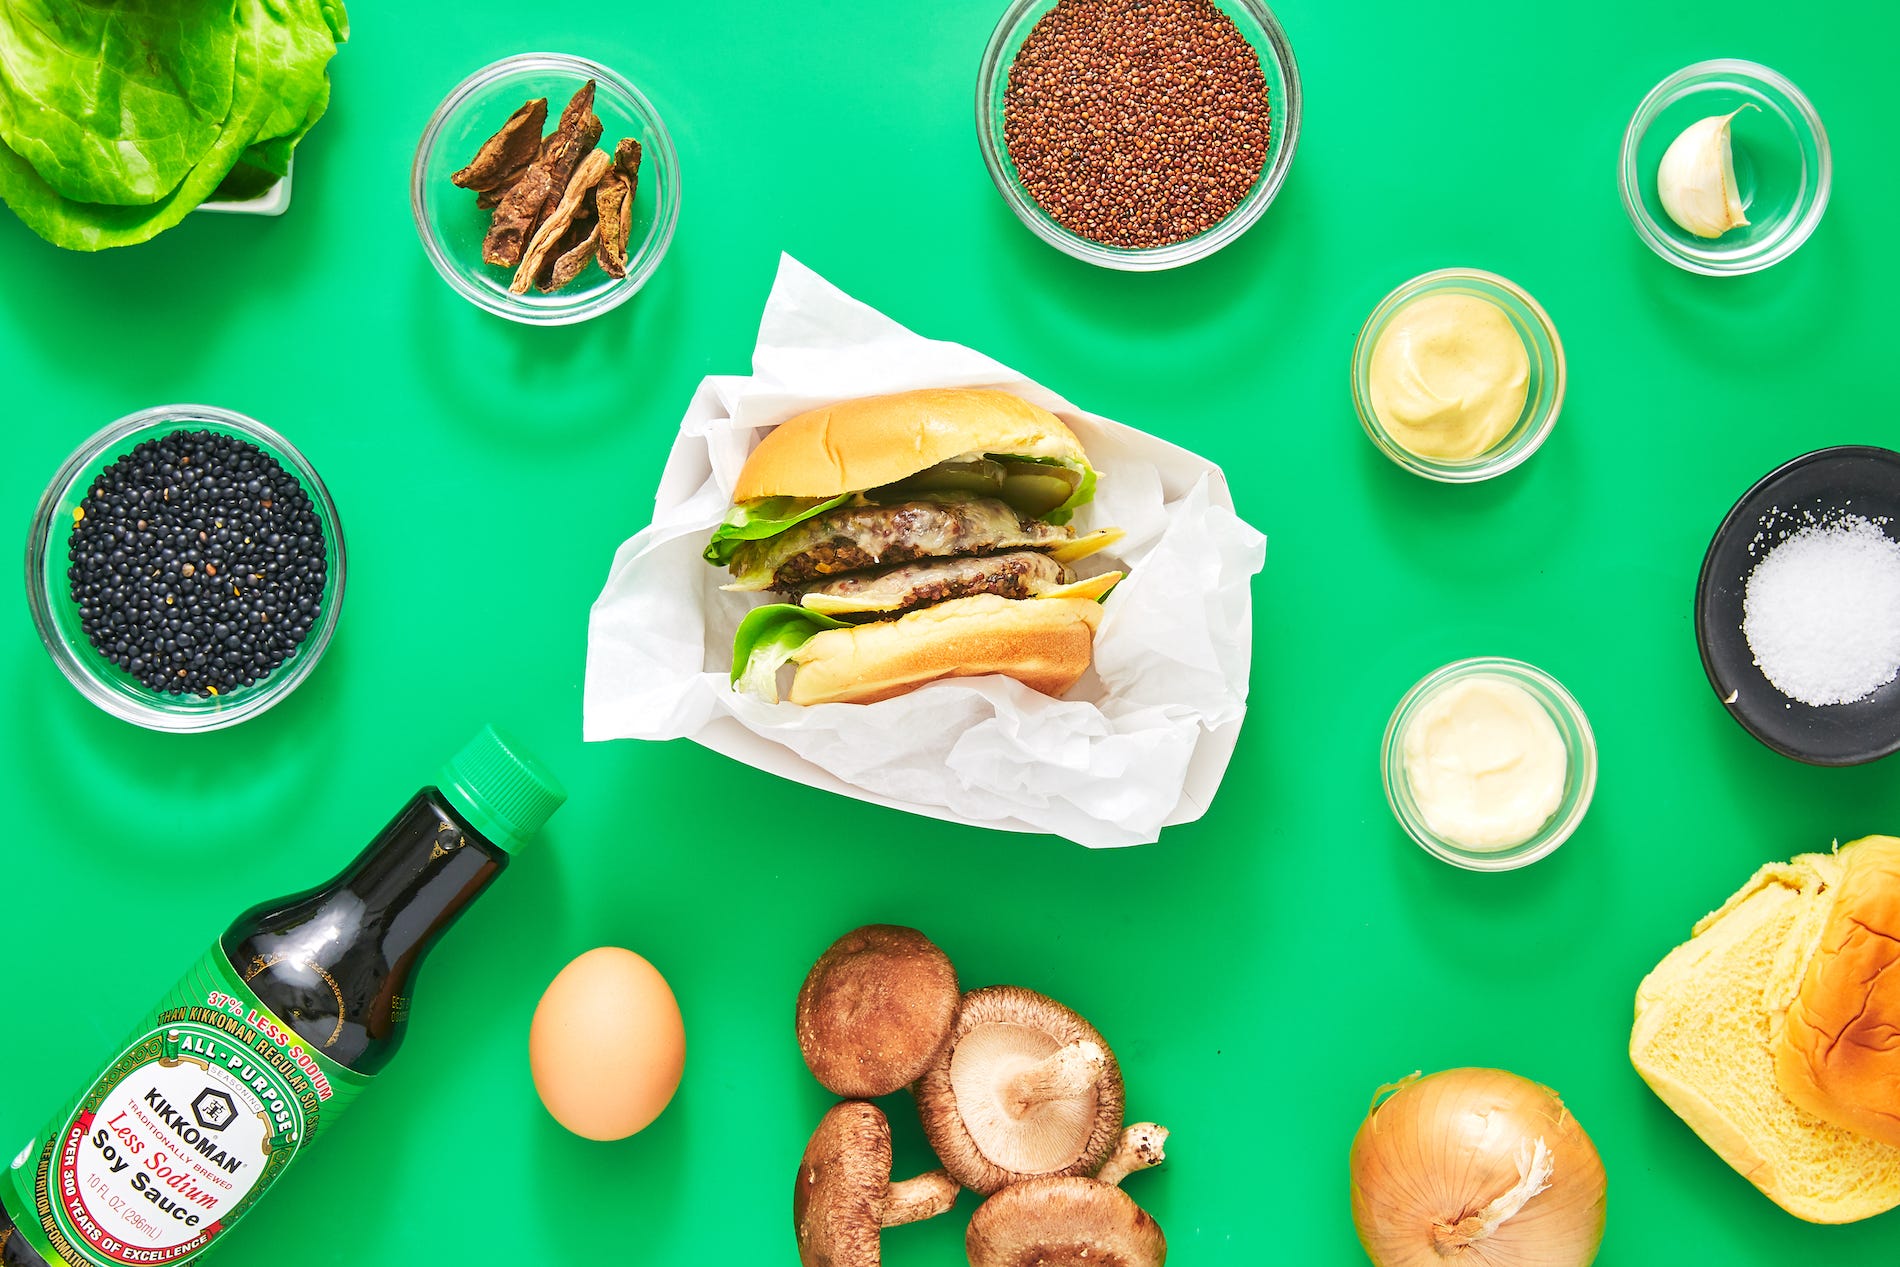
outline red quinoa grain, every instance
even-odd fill
[[[1141,249],[1182,241],[1211,228],[1236,208],[1256,183],[1266,162],[1270,138],[1270,104],[1258,55],[1233,23],[1211,0],[1062,0],[1034,28],[1010,66],[1004,104],[1004,142],[1026,190],[1054,219],[1074,233],[1105,245]]]

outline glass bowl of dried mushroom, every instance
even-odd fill
[[[525,324],[558,325],[580,322],[622,304],[642,287],[663,259],[676,228],[679,200],[678,158],[667,128],[647,98],[623,76],[589,59],[554,53],[527,53],[504,59],[475,72],[454,89],[436,110],[421,138],[412,169],[412,207],[423,246],[438,272],[456,291],[485,311]]]

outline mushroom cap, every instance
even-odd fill
[[[1116,1148],[1122,1125],[1124,1098],[1122,1076],[1106,1041],[1089,1023],[1066,1006],[1033,991],[1010,985],[979,989],[964,996],[946,1049],[916,1083],[915,1095],[928,1141],[950,1175],[964,1186],[986,1195],[1029,1178],[1093,1174]],[[1003,1109],[1003,1093],[1013,1079],[1069,1046],[1093,1043],[1103,1065],[1099,1080],[1084,1094],[1042,1102],[1018,1117]]]
[[[850,1100],[832,1106],[811,1136],[800,1163],[793,1199],[794,1222],[802,1267],[877,1267],[881,1257],[880,1242],[884,1205],[890,1184],[892,1153],[890,1128],[885,1114],[875,1105]]]
[[[945,953],[916,929],[872,924],[843,935],[815,963],[797,997],[796,1033],[805,1061],[818,1081],[835,1094],[849,1098],[874,1098],[890,1094],[912,1083],[936,1058],[948,1038],[958,1005],[959,989],[953,966]]]
[[[1004,1189],[989,1198],[974,1214],[966,1235],[966,1250],[971,1267],[1162,1267],[1166,1258],[1166,1239],[1154,1219],[1117,1187],[1084,1177],[1034,1179]]]

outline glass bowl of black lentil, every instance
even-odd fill
[[[1011,209],[1035,235],[1071,256],[1108,268],[1137,272],[1174,268],[1206,258],[1240,237],[1261,217],[1285,181],[1299,138],[1302,98],[1297,65],[1285,32],[1271,10],[1257,0],[1012,0],[982,55],[976,101],[978,139],[991,177]]]
[[[344,589],[346,554],[336,508],[319,476],[293,445],[262,423],[217,407],[171,404],[120,419],[91,438],[65,461],[41,499],[29,538],[26,563],[29,602],[36,628],[54,662],[83,695],[109,713],[154,730],[193,733],[232,726],[272,707],[310,676],[336,628]]]

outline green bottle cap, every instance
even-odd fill
[[[438,786],[445,799],[484,837],[510,854],[527,844],[567,798],[567,792],[557,778],[519,743],[488,724],[437,775]]]

